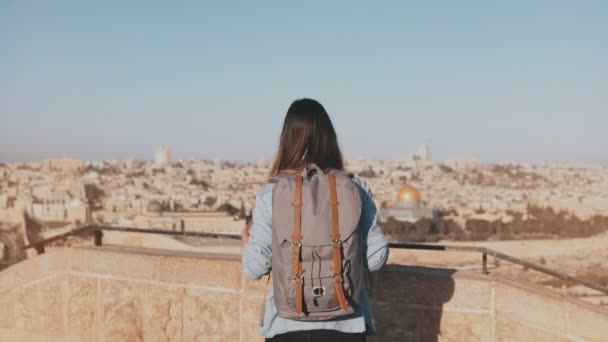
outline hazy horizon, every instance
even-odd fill
[[[152,159],[156,147],[163,145],[171,149],[175,159],[215,159],[251,161],[273,158],[285,110],[295,98],[315,97],[326,107],[336,127],[344,153],[353,158],[388,159],[411,152],[424,143],[430,144],[434,162],[453,157],[470,157],[485,161],[576,161],[599,164],[608,164],[608,44],[608,26],[605,22],[608,3],[601,1],[590,2],[542,1],[517,6],[512,3],[494,4],[485,2],[405,4],[393,1],[381,7],[371,3],[347,2],[292,4],[281,3],[201,4],[125,4],[121,2],[83,3],[74,1],[44,2],[0,2],[0,38],[4,49],[0,57],[0,162],[35,160],[67,156],[85,160]]]
[[[544,163],[579,163],[589,165],[604,166],[608,166],[608,162],[590,160],[590,161],[570,159],[554,159],[534,160],[512,159],[482,159],[471,156],[452,156],[442,159],[432,158],[430,161],[434,163],[441,164],[451,159],[472,160],[480,163],[493,164],[508,163],[512,162],[526,164],[538,165]],[[10,160],[0,160],[0,163],[11,164],[44,162],[46,160],[67,158],[81,160],[85,162],[125,161],[131,160],[153,162],[154,160],[154,155],[129,157],[91,158],[62,154],[63,155],[52,156],[35,159],[28,159],[18,158]],[[236,159],[216,157],[197,157],[193,156],[187,157],[181,157],[173,155],[172,162],[189,161],[211,161],[220,160],[225,162],[242,163],[257,163],[261,161],[272,161],[273,157],[263,157],[256,159]],[[397,161],[402,156],[398,156],[383,158],[368,158],[360,156],[354,156],[346,152],[344,158],[346,162],[353,160],[380,161]]]

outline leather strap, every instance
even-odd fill
[[[301,219],[302,197],[302,193],[303,177],[300,175],[296,175],[295,180],[294,202],[291,204],[294,208],[294,219],[292,249],[293,254],[292,261],[292,275],[295,281],[295,299],[296,313],[300,315],[303,311],[303,275],[304,271],[301,267],[301,250],[302,246],[301,242],[302,238],[301,231]]]
[[[295,175],[295,181],[294,202],[291,204],[294,208],[294,224],[293,235],[292,237],[294,242],[301,242],[302,237],[301,232],[301,219],[302,197],[302,193],[303,177],[300,175]]]
[[[337,192],[335,174],[332,170],[328,175],[329,185],[330,201],[329,203],[331,211],[331,236],[333,248],[333,263],[335,295],[334,301],[346,312],[348,308],[348,303],[346,300],[343,288],[342,267],[342,242],[340,239],[339,222],[338,207],[339,203],[337,197]]]
[[[302,314],[303,310],[303,278],[298,276],[295,280],[295,294],[296,300],[295,305],[296,313],[298,314]]]

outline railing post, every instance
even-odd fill
[[[102,240],[103,234],[102,230],[101,230],[98,229],[93,231],[94,235],[94,245],[97,246],[101,246],[102,244]]]
[[[38,245],[37,245],[34,247],[38,255],[44,254],[45,252],[45,246],[42,244]]]
[[[487,254],[484,250],[484,252],[482,252],[482,272],[484,275],[488,274],[487,265]]]

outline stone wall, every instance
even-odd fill
[[[53,250],[44,255],[20,263],[0,272],[0,341],[262,341],[255,332],[264,290],[265,281],[248,281],[241,275],[239,255],[179,253],[147,249],[104,246],[100,248],[69,248]],[[583,302],[531,285],[499,278],[444,269],[400,266],[389,266],[368,279],[379,333],[371,341],[604,341],[608,331],[608,313]]]

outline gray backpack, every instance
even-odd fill
[[[309,164],[303,172],[296,174],[281,174],[270,181],[276,183],[273,190],[272,209],[272,274],[274,293],[274,301],[280,317],[296,320],[311,321],[332,319],[352,314],[358,305],[363,286],[363,255],[358,229],[362,208],[358,186],[352,180],[352,175],[343,171],[331,170],[325,172],[314,164]]]

